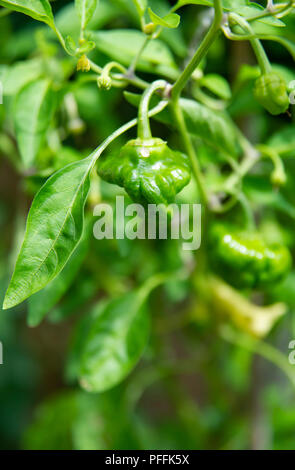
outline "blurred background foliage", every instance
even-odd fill
[[[5,449],[268,449],[295,449],[295,369],[288,364],[289,342],[295,338],[295,272],[291,273],[283,283],[261,294],[265,303],[284,301],[289,309],[264,340],[253,341],[240,330],[232,330],[230,325],[220,329],[218,313],[197,298],[194,279],[171,281],[155,291],[151,296],[152,335],[143,359],[127,379],[111,390],[92,395],[78,387],[75,369],[75,330],[83,328],[83,320],[99,299],[123,294],[155,273],[174,271],[193,262],[191,254],[184,255],[176,241],[156,241],[104,240],[99,242],[90,237],[89,245],[82,252],[57,302],[49,300],[49,315],[37,328],[28,328],[26,321],[28,309],[34,314],[49,299],[43,296],[0,314],[0,336],[4,349],[4,364],[0,366],[0,448]],[[0,17],[0,77],[4,84],[4,104],[0,106],[0,225],[1,231],[0,248],[1,300],[4,295],[24,231],[26,215],[33,196],[51,173],[69,163],[86,156],[119,125],[134,117],[135,109],[125,101],[121,89],[99,90],[95,82],[75,72],[76,60],[65,56],[49,28],[19,13]],[[269,117],[253,99],[253,82],[258,73],[248,42],[228,42],[220,35],[203,66],[207,74],[220,74],[224,81],[218,86],[208,79],[204,84],[210,98],[215,100],[217,87],[231,116],[252,142],[268,142],[276,148],[284,148],[285,165],[288,178],[287,185],[278,192],[269,181],[269,161],[262,161],[244,181],[245,191],[259,218],[266,237],[284,242],[294,252],[295,202],[295,123],[291,116]],[[11,111],[17,91],[32,80],[45,75],[53,80],[56,100],[47,138],[32,168],[22,168],[14,135]],[[173,60],[164,74],[173,79],[186,61],[186,56],[200,41],[208,9],[188,5],[181,10],[181,27],[176,30],[165,30],[161,38]],[[110,60],[107,51],[112,49],[103,33],[113,29],[138,29],[139,25],[135,8],[131,0],[100,0],[100,5],[91,22],[91,29],[98,32],[99,49],[92,53],[96,63],[103,65]],[[58,26],[64,36],[70,34],[76,39],[80,33],[73,2],[56,0],[52,5]],[[295,77],[295,68],[291,57],[281,45],[268,41],[265,46],[271,60],[290,83]],[[120,190],[96,179],[92,183],[88,212],[91,216],[91,203],[99,198],[112,203]],[[208,177],[214,181],[221,176],[215,158],[223,158],[197,142]],[[163,125],[153,121],[154,133],[177,145],[180,138]],[[288,16],[286,29],[274,32],[295,40],[295,14]],[[169,10],[168,0],[148,0],[159,15]],[[198,197],[193,182],[180,196],[180,200],[190,201]],[[200,88],[192,84],[191,94],[200,99]],[[113,149],[120,148],[126,137],[116,140]],[[148,69],[143,68],[141,77],[151,80]]]

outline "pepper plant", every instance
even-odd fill
[[[0,24],[7,37],[1,40],[0,76],[2,93],[0,147],[7,170],[18,184],[16,236],[3,240],[3,254],[9,245],[12,253],[8,263],[3,262],[4,310],[26,311],[28,326],[42,328],[72,326],[67,332],[63,382],[66,390],[45,400],[22,439],[26,448],[72,448],[79,449],[180,447],[212,448],[291,447],[287,438],[282,438],[274,423],[274,433],[267,443],[253,441],[250,430],[261,418],[242,411],[256,382],[255,369],[262,355],[288,379],[273,390],[263,361],[262,382],[254,395],[271,420],[281,393],[294,398],[295,372],[288,360],[288,344],[294,337],[294,271],[291,260],[294,249],[294,177],[295,129],[292,106],[295,75],[295,0],[255,3],[248,0],[81,0],[51,3],[47,0],[0,0]],[[181,240],[111,238],[94,239],[95,207],[104,202],[114,208],[118,194],[130,203],[153,204],[202,204],[201,247],[195,251],[184,251]],[[31,203],[25,227],[23,215],[27,199]],[[153,397],[153,389],[158,399],[154,407],[144,397]],[[278,333],[285,332],[286,343],[278,345]]]

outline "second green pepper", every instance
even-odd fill
[[[291,256],[288,249],[284,246],[280,245],[267,245],[258,233],[232,231],[220,225],[218,225],[213,228],[211,235],[212,251],[212,264],[219,274],[227,281],[231,284],[239,288],[248,287],[256,288],[266,286],[272,283],[280,281],[289,271],[291,264]]]

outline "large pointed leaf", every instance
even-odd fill
[[[83,228],[84,214],[84,207],[89,188],[89,173],[92,167],[92,155],[85,159],[67,166],[53,175],[45,184],[37,194],[33,202],[29,213],[24,241],[17,260],[15,270],[6,294],[3,307],[5,309],[13,307],[44,287],[59,274],[80,240]]]
[[[51,121],[54,104],[54,96],[50,86],[50,80],[42,79],[29,83],[20,90],[15,99],[14,114],[14,127],[20,153],[23,161],[26,168],[33,164],[36,157],[40,149]]]
[[[7,8],[23,13],[39,21],[44,22],[53,28],[54,20],[50,4],[48,0],[0,0],[0,5]]]
[[[98,304],[93,314],[93,319],[88,331],[81,349],[82,354],[80,361],[80,381],[82,386],[87,390],[93,392],[102,392],[118,384],[129,374],[140,358],[146,345],[149,331],[149,318],[142,294],[141,290],[129,293],[121,297],[102,304]]]

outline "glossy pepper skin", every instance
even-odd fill
[[[276,245],[268,246],[258,233],[231,231],[222,226],[218,225],[213,228],[211,233],[212,255],[212,262],[213,266],[222,277],[228,282],[234,286],[240,288],[257,288],[270,285],[283,279],[291,267],[291,256],[288,249],[284,246],[280,245]]]
[[[286,112],[289,106],[289,99],[287,91],[287,87],[285,81],[279,74],[274,72],[270,72],[262,75],[256,80],[254,90],[254,95],[256,99],[269,113],[273,115],[277,115]]]
[[[188,183],[190,179],[190,169],[188,159],[185,154],[171,150],[164,141],[158,138],[154,138],[145,140],[139,138],[130,141],[122,147],[121,151],[116,155],[108,155],[98,160],[98,173],[101,178],[111,183],[116,184],[124,188],[130,197],[136,202],[144,204],[168,204],[173,202],[177,193],[181,191]]]

